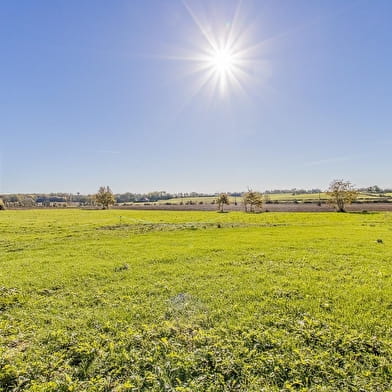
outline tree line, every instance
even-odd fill
[[[242,197],[242,202],[245,212],[255,212],[259,211],[263,208],[263,204],[270,202],[269,195],[272,194],[292,194],[291,195],[315,193],[321,193],[321,189],[314,189],[308,190],[295,188],[288,190],[280,190],[266,191],[263,193],[250,189],[246,192],[232,192],[217,194],[210,194],[194,192],[186,193],[169,193],[165,191],[157,191],[146,193],[132,193],[128,192],[120,194],[114,194],[108,185],[107,187],[100,187],[97,193],[92,195],[88,195],[65,193],[35,194],[16,194],[0,195],[0,210],[4,210],[7,207],[32,207],[36,206],[51,207],[64,207],[77,204],[79,206],[99,206],[106,208],[114,204],[163,201],[171,199],[215,196],[214,203],[216,203],[219,211],[224,212],[224,206],[230,204],[230,197]],[[334,205],[337,210],[341,212],[345,211],[346,205],[351,203],[356,200],[360,192],[365,193],[382,195],[388,192],[392,192],[390,189],[383,189],[375,185],[370,187],[355,189],[351,182],[343,180],[334,180],[330,185],[326,192],[330,203]]]
[[[339,180],[333,180],[326,191],[328,198],[328,202],[333,205],[338,212],[346,212],[346,206],[356,200],[360,192],[359,190],[355,189],[351,182],[341,179]],[[268,194],[263,194],[248,188],[248,191],[242,194],[242,202],[245,212],[253,213],[261,210]],[[95,201],[104,209],[108,208],[115,203],[116,200],[109,186],[104,187],[100,187],[95,197]],[[230,204],[229,193],[220,193],[215,200],[218,207],[218,211],[222,213],[224,212],[224,206]]]

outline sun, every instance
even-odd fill
[[[221,49],[215,45],[211,45],[206,55],[203,60],[206,75],[210,75],[211,83],[217,87],[221,94],[225,94],[228,88],[238,77],[238,60],[236,57],[235,53],[231,47],[227,46]]]
[[[211,56],[211,61],[210,59],[211,66],[214,70],[219,76],[223,76],[233,71],[235,63],[233,54],[230,50],[226,49],[222,49],[224,50],[216,50]]]
[[[219,95],[223,98],[236,93],[247,95],[247,87],[254,87],[256,74],[260,73],[260,55],[258,51],[258,44],[253,41],[249,21],[241,16],[240,7],[242,1],[238,0],[238,6],[232,11],[232,16],[227,19],[210,17],[216,13],[198,15],[189,5],[187,0],[183,0],[183,4],[194,22],[198,36],[193,43],[193,51],[181,57],[174,57],[192,63],[188,73],[194,78],[192,97],[196,95],[204,89],[210,97]]]

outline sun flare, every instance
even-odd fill
[[[263,68],[258,50],[258,44],[253,42],[249,20],[242,17],[240,10],[241,1],[238,2],[238,6],[234,9],[231,17],[227,19],[213,18],[194,11],[189,5],[187,0],[183,0],[183,4],[192,18],[199,34],[199,39],[194,40],[194,52],[183,56],[179,59],[192,62],[193,66],[189,67],[188,74],[193,76],[194,82],[193,97],[203,90],[207,91],[211,97],[217,94],[223,97],[228,97],[231,93],[240,92],[248,96],[248,88],[254,86],[256,73],[258,77]]]
[[[228,47],[221,49],[214,45],[210,49],[205,57],[203,61],[205,66],[206,75],[210,75],[210,78],[215,86],[218,87],[221,93],[225,93],[230,84],[236,81],[239,76],[239,71],[237,66],[236,57],[234,52],[232,48]]]
[[[228,50],[224,50],[217,50],[212,54],[211,59],[211,65],[218,74],[221,75],[225,74],[229,72],[233,69],[234,63],[234,57],[232,53]]]

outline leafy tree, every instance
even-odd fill
[[[224,204],[229,205],[230,203],[228,195],[224,193],[222,193],[218,196],[217,200],[218,208],[220,212],[224,212],[223,210]]]
[[[352,203],[353,201],[357,199],[359,192],[352,186],[351,182],[340,179],[341,180],[336,180],[332,181],[326,194],[329,196],[329,202],[334,205],[338,212],[345,212],[345,206]]]
[[[35,197],[32,195],[22,195],[20,198],[19,204],[24,207],[33,207],[35,204]]]
[[[0,210],[5,210],[5,205],[2,199],[0,199]]]
[[[368,187],[367,190],[368,192],[375,193],[382,193],[383,191],[379,186],[375,185],[374,186]]]
[[[249,189],[243,196],[243,200],[245,211],[246,212],[255,212],[256,209],[261,209],[263,205],[263,197],[261,193],[253,191],[254,190]],[[249,205],[249,209],[248,211],[248,207]]]
[[[98,204],[102,205],[102,209],[108,209],[110,205],[114,204],[115,203],[115,199],[113,193],[110,188],[109,186],[103,187],[105,186],[101,186],[95,196],[95,200]]]

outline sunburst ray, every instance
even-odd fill
[[[230,89],[236,89],[242,92],[246,91],[246,85],[250,78],[251,73],[248,68],[252,66],[253,60],[258,58],[257,54],[253,53],[254,58],[250,58],[251,50],[257,46],[246,40],[248,30],[248,26],[241,27],[240,22],[240,17],[242,0],[239,0],[231,18],[225,29],[220,29],[218,34],[217,29],[213,30],[208,23],[202,23],[202,18],[199,17],[186,0],[183,0],[183,4],[205,41],[204,46],[199,52],[188,57],[184,56],[183,60],[189,61],[193,63],[193,72],[204,72],[210,76],[208,79],[215,86],[215,90],[222,96],[228,94]],[[203,83],[203,87],[207,87],[207,83]],[[201,91],[200,86],[198,86],[197,91]]]

